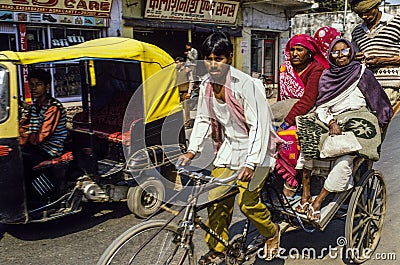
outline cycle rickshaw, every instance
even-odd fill
[[[158,209],[165,197],[165,188],[159,177],[175,176],[171,172],[170,161],[163,158],[166,152],[172,157],[180,154],[185,142],[182,111],[180,107],[179,94],[174,82],[174,60],[161,49],[153,45],[127,38],[103,38],[68,47],[24,52],[0,51],[0,190],[0,223],[16,223],[41,222],[80,212],[82,201],[106,202],[119,201],[127,201],[128,207],[138,217],[146,217]],[[23,111],[20,103],[22,95],[28,91],[23,89],[24,75],[29,68],[41,68],[51,72],[54,81],[55,97],[60,98],[70,95],[74,96],[79,106],[73,105],[68,112],[69,131],[64,154],[60,157],[41,163],[34,168],[36,173],[32,182],[25,181],[20,147],[18,137],[18,119]],[[152,80],[151,76],[163,69],[164,79]],[[161,129],[176,136],[162,140]],[[136,171],[126,171],[128,163],[136,166]],[[141,85],[145,80],[157,86]],[[125,150],[126,159],[123,148],[128,145],[130,150]]]
[[[248,219],[243,226],[241,231],[227,242],[206,226],[199,211],[214,203],[236,195],[237,191],[233,189],[220,198],[200,205],[196,204],[206,189],[222,185],[232,185],[232,181],[236,179],[235,175],[225,179],[217,179],[201,173],[183,168],[178,169],[179,174],[190,178],[194,182],[187,204],[175,209],[168,209],[172,216],[164,220],[150,220],[139,224],[127,230],[111,243],[99,260],[98,265],[111,264],[139,264],[144,257],[151,264],[197,264],[196,251],[196,244],[198,240],[196,232],[200,229],[210,234],[216,239],[226,246],[224,264],[243,264],[256,255],[262,256],[265,238],[256,237],[249,239],[249,235],[255,232],[255,228],[251,231]],[[316,229],[324,230],[333,219],[345,219],[345,239],[340,243],[343,247],[341,256],[346,262],[361,263],[371,258],[373,251],[377,248],[381,234],[386,210],[386,188],[383,175],[377,170],[372,168],[372,161],[358,156],[354,162],[353,176],[354,180],[354,187],[347,191],[339,193],[333,193],[325,201],[321,210],[321,219],[317,221],[310,221],[305,215],[297,213],[294,209],[300,202],[300,198],[288,203],[288,198],[283,197],[282,188],[283,184],[278,177],[276,171],[265,172],[268,176],[262,197],[270,211],[272,220],[279,223],[282,233],[292,230],[301,229],[307,232],[311,232]],[[315,182],[312,186],[312,194],[314,198],[320,191],[323,178],[330,172],[330,161],[321,161],[320,165],[316,166],[313,174]]]

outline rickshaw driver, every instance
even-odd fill
[[[265,180],[264,175],[253,190],[249,188],[251,179],[256,175],[255,180],[259,180],[255,173],[255,167],[268,167],[273,159],[270,155],[275,151],[270,148],[278,137],[273,133],[270,109],[264,93],[262,84],[243,73],[230,66],[233,56],[233,47],[230,39],[220,31],[209,36],[202,45],[202,52],[206,69],[209,73],[200,85],[200,93],[198,101],[198,109],[187,153],[180,156],[178,160],[181,166],[187,165],[201,149],[205,137],[211,132],[216,156],[213,169],[211,175],[218,178],[226,178],[238,171],[238,184],[239,194],[238,203],[242,212],[249,218],[258,230],[266,239],[264,252],[267,260],[271,260],[278,255],[280,235],[279,226],[271,221],[270,213],[265,204],[261,201],[260,192]],[[208,207],[208,216],[207,225],[228,242],[229,239],[228,228],[231,222],[235,198],[232,197]],[[225,246],[207,233],[205,239],[210,251],[199,259],[199,264],[210,264],[221,261],[224,257]],[[209,192],[208,200],[216,199],[221,193],[226,191],[226,187],[219,187]]]
[[[62,154],[64,147],[64,142],[67,136],[66,117],[65,109],[61,103],[50,95],[51,79],[50,73],[42,69],[30,69],[28,76],[28,80],[30,88],[34,101],[29,110],[28,114],[20,119],[20,143],[22,147],[23,160],[25,173],[28,178],[32,178],[33,167],[43,161],[55,158]]]

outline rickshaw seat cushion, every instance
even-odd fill
[[[60,156],[52,159],[50,160],[46,160],[41,162],[37,165],[32,168],[35,170],[46,167],[62,163],[65,163],[73,160],[73,155],[71,151],[68,151]]]
[[[111,134],[115,132],[120,132],[123,122],[126,110],[132,95],[132,91],[127,91],[121,92],[122,91],[113,94],[111,102],[106,105],[100,107],[96,107],[92,108],[92,113],[91,117],[93,130],[106,133]],[[84,111],[76,114],[73,118],[74,122],[75,121],[83,122],[88,121],[88,111]],[[82,125],[78,125],[78,127],[82,128]],[[89,127],[84,125],[83,125],[83,127]]]

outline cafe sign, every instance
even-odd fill
[[[75,16],[85,16],[106,17],[110,17],[111,6],[112,4],[112,0],[0,0],[0,10],[7,10],[15,12],[25,12],[46,13],[66,15]]]
[[[235,23],[239,7],[239,2],[223,0],[147,0],[144,17],[149,18],[171,20],[177,20],[181,21],[183,20],[203,22],[225,24],[233,24]]]

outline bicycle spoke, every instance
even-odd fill
[[[135,265],[138,264],[165,265],[170,265],[174,264],[187,265],[191,264],[189,252],[193,249],[188,249],[180,246],[180,240],[176,240],[179,235],[178,228],[174,226],[168,227],[163,227],[164,224],[159,221],[157,222],[149,222],[139,226],[123,236],[122,234],[120,240],[116,240],[114,246],[110,247],[110,250],[106,251],[102,258],[103,264]]]

